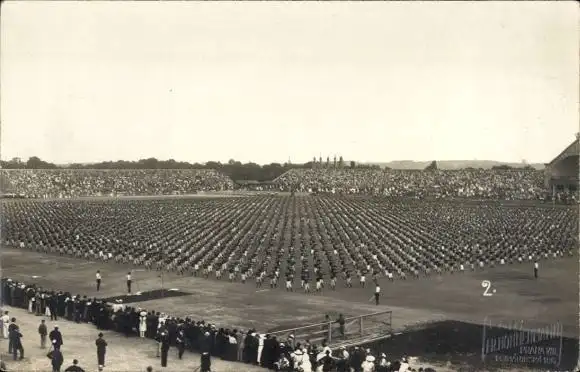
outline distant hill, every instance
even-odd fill
[[[438,169],[447,170],[470,168],[477,168],[490,169],[494,166],[505,165],[521,168],[525,165],[521,163],[515,163],[486,160],[461,160],[441,161],[437,160],[436,163]],[[388,167],[392,169],[409,170],[423,170],[433,162],[431,161],[422,161],[400,160],[398,161],[393,161],[384,163],[374,162],[370,162],[365,164],[379,165],[381,168]],[[536,163],[528,164],[538,170],[542,170],[545,168],[544,164]]]

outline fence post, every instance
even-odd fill
[[[362,338],[363,334],[363,318],[364,317],[360,316],[359,321],[359,327],[360,335]]]
[[[328,325],[328,337],[327,344],[330,345],[332,340],[332,322],[329,322]]]

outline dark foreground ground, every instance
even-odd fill
[[[486,318],[494,324],[523,321],[527,328],[541,327],[560,322],[563,326],[563,342],[560,370],[568,370],[577,362],[578,343],[578,257],[541,262],[540,279],[534,280],[530,263],[493,268],[480,272],[435,276],[427,279],[387,282],[381,283],[383,293],[379,307],[369,301],[374,288],[340,288],[335,292],[326,292],[322,295],[305,295],[301,293],[287,293],[282,289],[256,288],[252,283],[242,284],[180,276],[170,273],[163,275],[164,298],[157,294],[131,298],[127,300],[147,309],[206,320],[223,326],[245,328],[254,327],[260,331],[306,325],[322,321],[325,314],[353,316],[385,310],[393,310],[393,330],[403,333],[373,345],[374,349],[386,352],[389,356],[414,355],[430,360],[451,362],[457,365],[469,365],[466,370],[493,370],[495,366],[481,364],[482,324]],[[103,287],[98,296],[116,298],[126,295],[124,275],[130,269],[134,269],[134,292],[162,289],[159,273],[117,264],[77,260],[72,258],[46,255],[10,248],[2,248],[2,275],[49,288],[66,290],[83,295],[96,296],[94,273],[98,268],[103,275]],[[491,296],[483,297],[482,280],[489,280],[496,292]],[[533,367],[547,369],[554,366],[540,365]]]

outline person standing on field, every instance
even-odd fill
[[[99,369],[105,366],[105,359],[107,344],[103,337],[103,333],[99,333],[98,336],[97,340],[95,342],[97,349],[97,355]]]
[[[97,292],[100,291],[101,284],[102,278],[100,272],[100,270],[97,270],[96,275],[96,286]]]
[[[46,347],[46,342],[48,333],[46,324],[44,319],[42,319],[40,324],[38,328],[38,332],[40,336],[40,347],[41,349],[45,349]]]
[[[131,294],[131,285],[132,281],[131,272],[128,272],[126,276],[127,292],[129,294]]]

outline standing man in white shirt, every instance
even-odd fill
[[[379,305],[379,301],[381,288],[380,287],[378,283],[377,283],[375,287],[374,297],[376,305]]]
[[[101,282],[102,278],[100,272],[100,270],[97,270],[96,275],[96,286],[97,292],[100,291]]]
[[[126,276],[127,291],[129,295],[130,293],[131,295],[131,287],[132,279],[131,272],[128,272]]]
[[[534,263],[534,278],[537,279],[538,277],[539,263],[538,265],[537,259]]]

